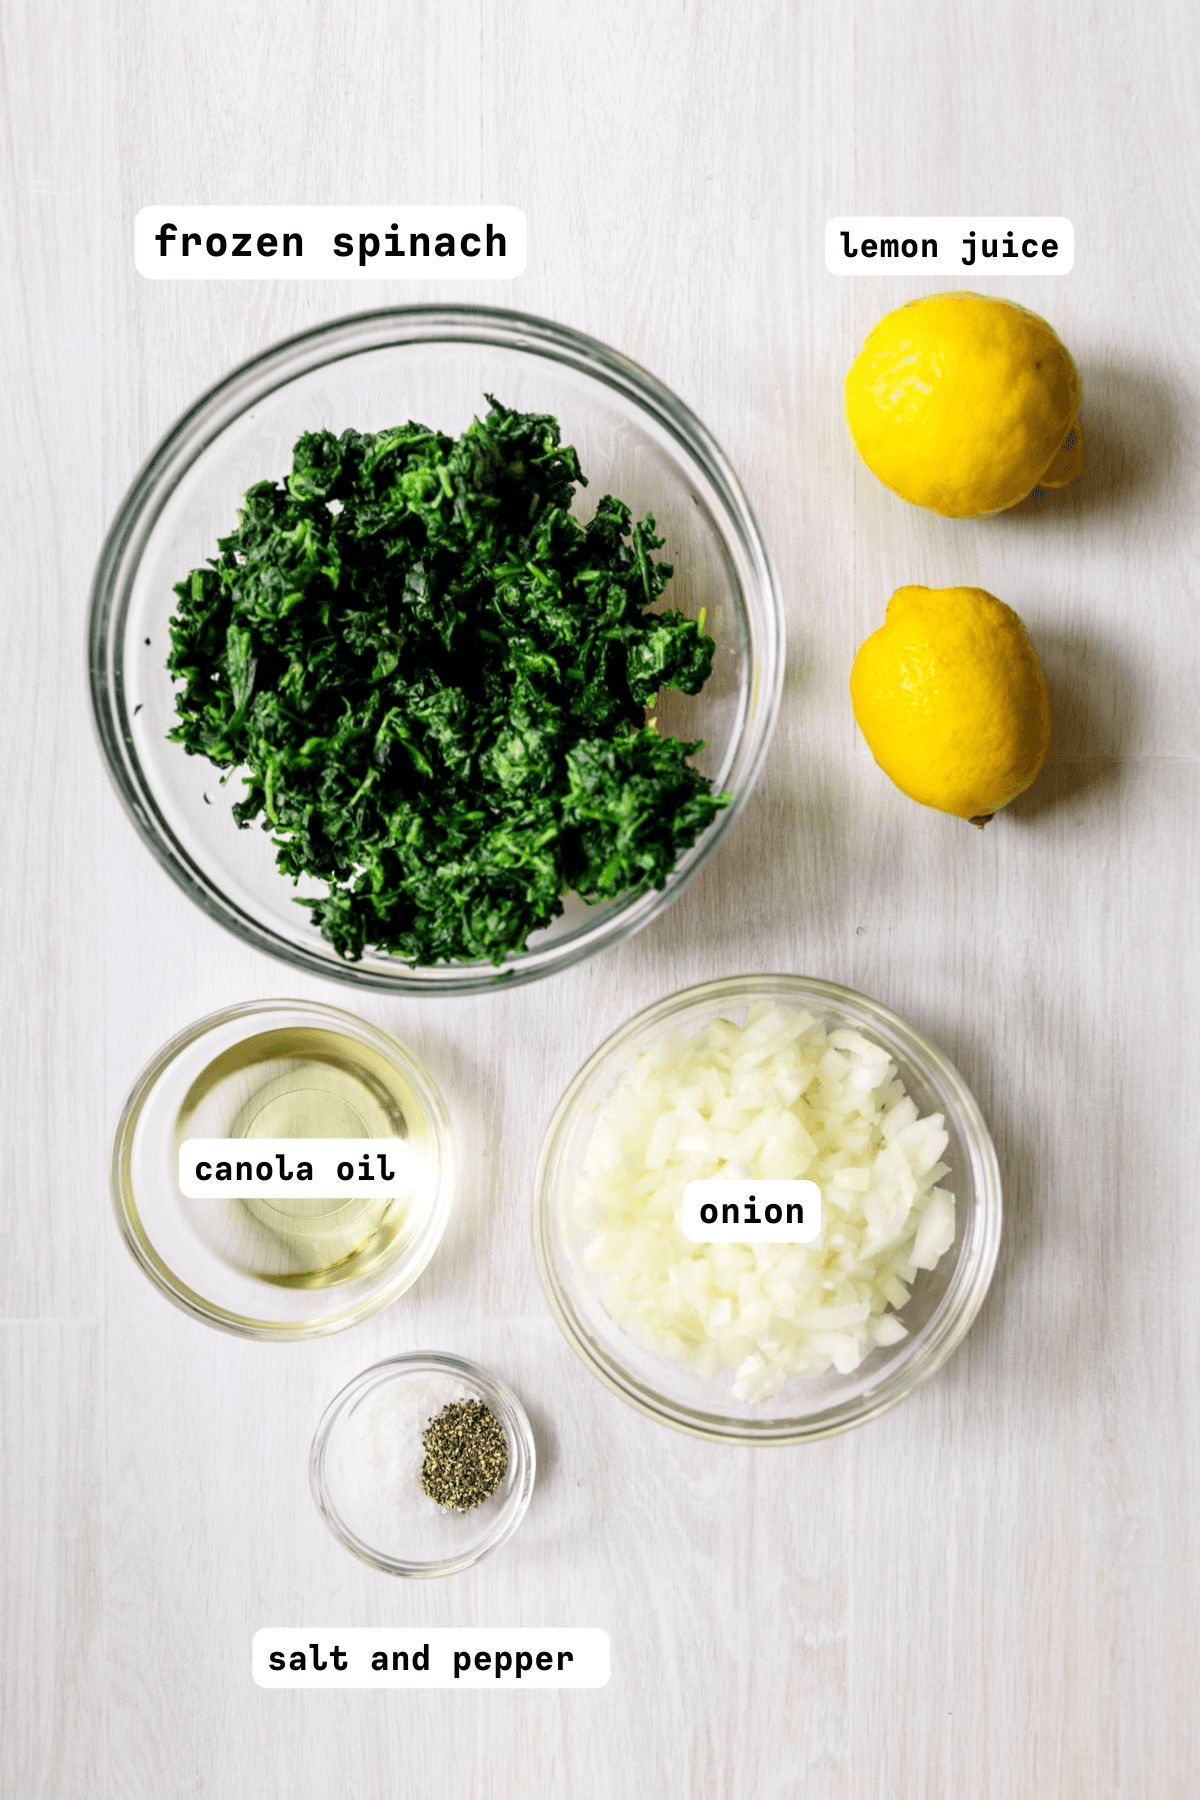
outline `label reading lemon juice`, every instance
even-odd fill
[[[847,216],[830,219],[825,229],[825,261],[828,272],[841,275],[881,276],[899,273],[926,275],[943,279],[970,270],[971,278],[1064,275],[1074,267],[1074,236],[1072,222],[1060,216]]]

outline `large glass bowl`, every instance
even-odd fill
[[[751,975],[714,981],[671,995],[630,1020],[596,1051],[575,1077],[557,1106],[542,1147],[535,1185],[534,1234],[540,1273],[553,1313],[574,1350],[593,1373],[638,1410],[663,1423],[706,1439],[746,1443],[794,1444],[831,1435],[875,1417],[907,1396],[942,1364],[964,1337],[982,1304],[994,1270],[1001,1229],[1001,1187],[995,1152],[979,1107],[954,1066],[916,1030],[881,1004],[835,984],[789,975]],[[735,1399],[727,1378],[706,1379],[642,1345],[612,1320],[600,1301],[604,1277],[586,1269],[583,1253],[593,1234],[576,1219],[572,1196],[599,1108],[644,1051],[670,1030],[692,1035],[717,1016],[742,1025],[752,1005],[763,1000],[817,1015],[830,1030],[848,1026],[887,1050],[920,1114],[942,1113],[949,1138],[943,1183],[956,1198],[956,1239],[934,1270],[919,1274],[901,1318],[909,1335],[891,1347],[874,1349],[853,1373],[792,1379],[769,1400],[752,1405]]]
[[[539,978],[627,937],[671,903],[731,828],[762,763],[779,700],[783,668],[783,621],[768,562],[750,507],[725,457],[698,419],[656,379],[604,345],[560,326],[516,313],[473,307],[411,307],[353,316],[289,339],[234,371],[199,400],[159,445],[126,497],[104,546],[94,584],[90,628],[90,675],[95,717],[108,766],[133,821],[168,873],[213,917],[256,946],[309,971],[370,987],[430,992],[462,991]],[[256,826],[239,831],[230,813],[241,779],[222,785],[216,768],[167,740],[175,720],[174,687],[165,670],[174,584],[217,553],[217,540],[235,527],[241,497],[252,483],[288,472],[294,440],[305,430],[384,429],[412,418],[457,435],[485,408],[487,393],[516,408],[556,414],[589,479],[577,507],[586,520],[602,494],[615,493],[639,516],[652,512],[675,572],[662,603],[695,618],[702,608],[717,646],[712,675],[699,696],[666,695],[656,711],[661,731],[706,743],[697,765],[733,800],[672,871],[665,888],[591,907],[568,895],[564,915],[500,967],[477,963],[417,967],[370,949],[357,964],[344,962],[321,937],[296,895],[324,893],[320,882],[294,884],[277,871],[270,837]]]

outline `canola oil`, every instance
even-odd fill
[[[181,1104],[175,1128],[175,1151],[192,1136],[258,1139],[315,1138],[403,1139],[408,1145],[411,1182],[407,1193],[379,1198],[333,1198],[302,1194],[279,1199],[217,1197],[183,1201],[194,1227],[211,1251],[227,1263],[266,1282],[297,1287],[323,1286],[364,1275],[416,1228],[428,1134],[419,1104],[400,1071],[367,1044],[329,1030],[309,1026],[263,1032],[220,1053],[193,1083]]]

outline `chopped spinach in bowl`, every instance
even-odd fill
[[[173,739],[222,768],[247,771],[246,795],[232,810],[241,827],[257,819],[272,833],[281,872],[327,881],[328,896],[301,900],[340,956],[356,961],[368,944],[419,965],[454,959],[500,962],[561,913],[568,889],[591,903],[662,886],[676,861],[727,802],[687,759],[704,746],[658,735],[644,713],[661,686],[696,694],[710,673],[715,642],[679,611],[650,612],[671,577],[651,515],[636,525],[622,501],[606,495],[585,527],[568,510],[582,470],[552,416],[514,412],[489,397],[489,411],[457,440],[414,423],[378,434],[314,432],[300,438],[285,482],[260,481],[245,494],[237,531],[219,541],[220,555],[177,585],[168,670],[179,683]]]

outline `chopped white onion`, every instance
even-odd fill
[[[908,1333],[896,1313],[906,1305],[917,1270],[931,1270],[955,1239],[954,1196],[936,1184],[949,1171],[940,1158],[949,1141],[941,1113],[921,1118],[886,1051],[849,1028],[829,1032],[816,1017],[763,1002],[752,1011],[744,1028],[716,1018],[692,1038],[677,1030],[653,1044],[599,1109],[574,1196],[577,1219],[594,1234],[583,1255],[586,1267],[606,1277],[602,1303],[616,1322],[651,1348],[711,1379],[731,1370],[734,1396],[749,1404],[768,1399],[793,1377],[852,1372],[872,1349],[895,1344]],[[691,1180],[814,1179],[823,1193],[821,1233],[812,1244],[698,1244],[685,1237],[680,1223],[684,1188]]]

